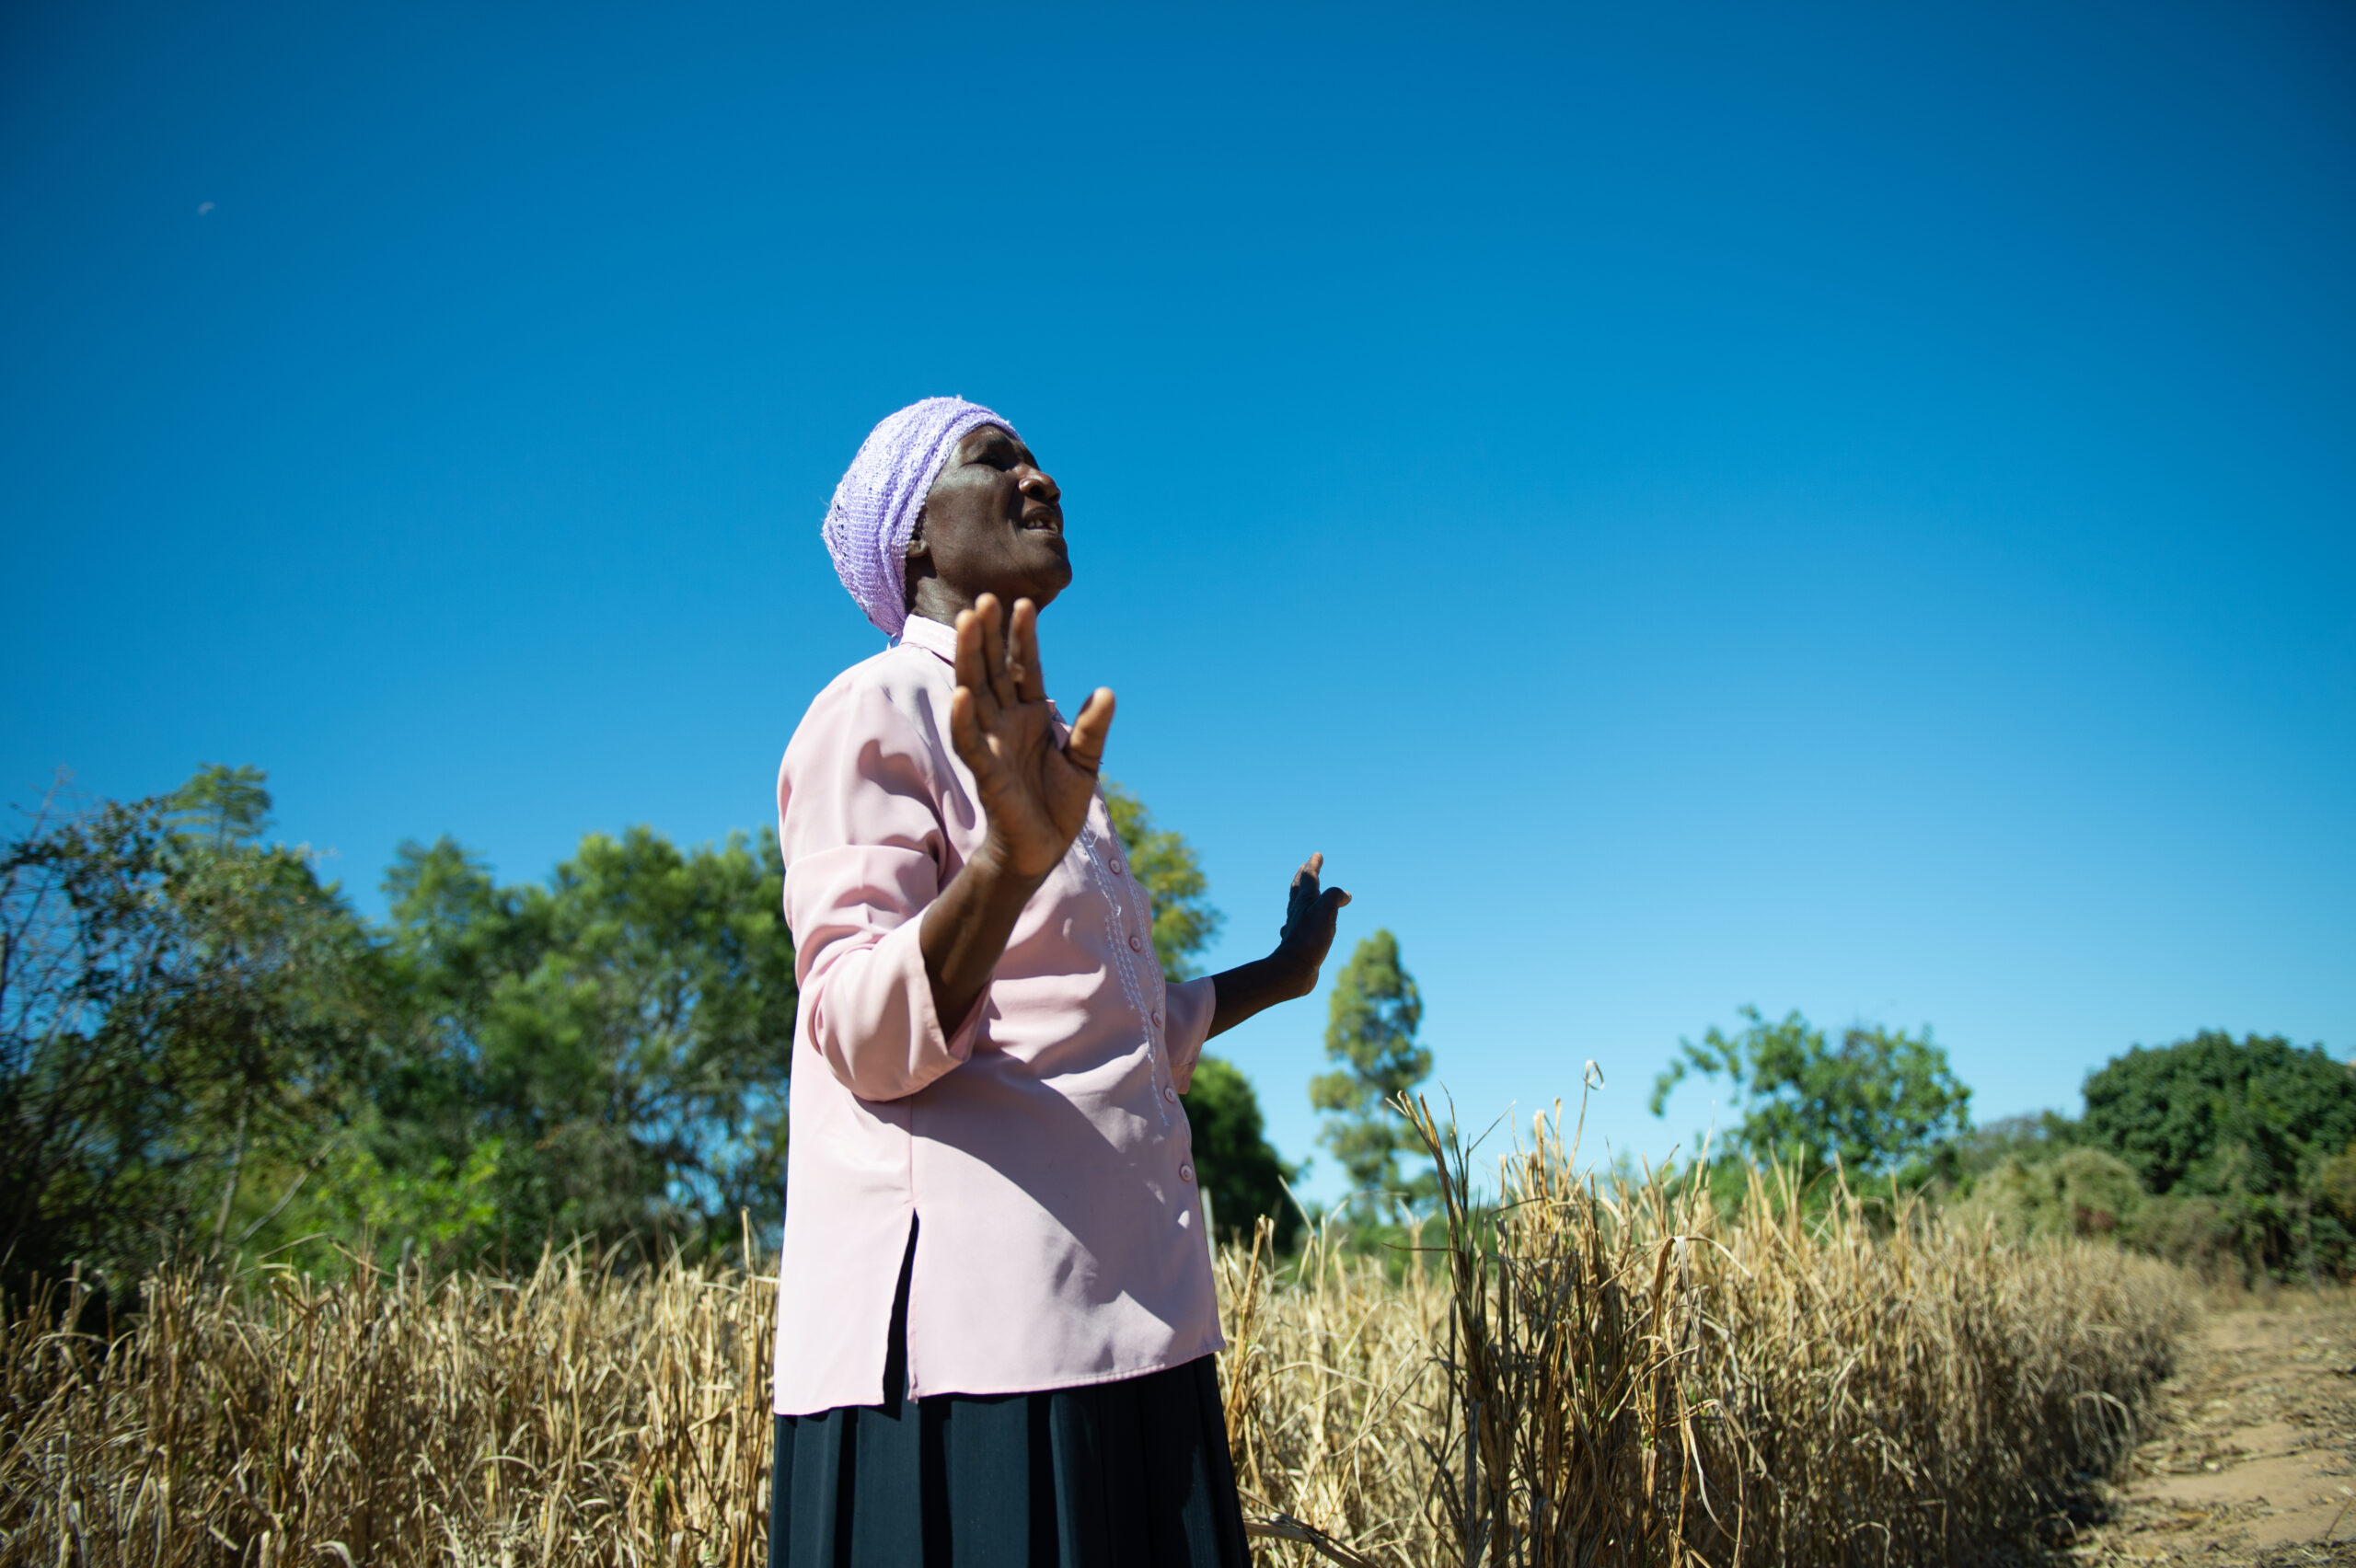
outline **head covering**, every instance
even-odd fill
[[[964,435],[978,426],[991,423],[1014,433],[1011,423],[985,407],[952,396],[922,399],[886,417],[869,433],[837,488],[821,529],[841,582],[876,627],[896,640],[906,623],[906,553],[922,504],[944,464]]]

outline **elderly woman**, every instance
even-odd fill
[[[1347,894],[1319,888],[1320,856],[1300,868],[1274,953],[1209,978],[1166,985],[1151,948],[1151,913],[1097,790],[1114,697],[1098,688],[1068,724],[1046,695],[1036,620],[1073,579],[1057,489],[1007,420],[960,398],[930,398],[893,414],[872,431],[837,488],[823,530],[844,585],[893,645],[839,675],[813,702],[786,750],[778,787],[786,902],[801,989],[777,1338],[771,1564],[796,1567],[1239,1565],[1249,1562],[1212,1358],[1223,1343],[1183,1094],[1206,1039],[1314,986]]]

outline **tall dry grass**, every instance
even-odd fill
[[[176,1272],[150,1282],[141,1320],[111,1347],[62,1330],[73,1311],[17,1318],[0,1341],[0,1388],[7,1431],[0,1458],[0,1563],[142,1564],[713,1563],[737,1568],[765,1562],[769,1283],[676,1266],[622,1273],[577,1251],[544,1259],[531,1276],[514,1282],[364,1266],[332,1285],[283,1272],[223,1284]]]
[[[2015,1247],[1915,1216],[1879,1225],[1845,1199],[1812,1213],[1764,1177],[1741,1215],[1719,1216],[1698,1193],[1662,1183],[1602,1188],[1576,1179],[1556,1122],[1501,1165],[1497,1209],[1472,1207],[1466,1158],[1451,1155],[1445,1224],[1431,1228],[1427,1269],[1391,1270],[1322,1235],[1280,1263],[1259,1243],[1221,1256],[1229,1423],[1248,1512],[1267,1519],[1264,1562],[1819,1564],[1966,1562],[2007,1555],[2079,1472],[2108,1465],[2190,1309],[2178,1278],[2161,1265],[2085,1242]],[[145,1314],[112,1343],[70,1332],[71,1299],[16,1318],[0,1335],[0,1564],[758,1563],[765,1538],[768,1282],[675,1266],[627,1272],[572,1252],[514,1282],[364,1267],[333,1285],[283,1273],[225,1282],[178,1273],[150,1282]]]
[[[1501,1165],[1494,1216],[1472,1210],[1466,1153],[1420,1104],[1415,1115],[1440,1158],[1451,1287],[1430,1493],[1441,1525],[1432,1560],[1562,1568],[1587,1563],[1834,1564],[2015,1562],[2085,1473],[2108,1471],[2132,1447],[2136,1419],[2194,1310],[2182,1274],[2158,1262],[2081,1240],[2007,1246],[1990,1229],[1948,1227],[1917,1207],[1877,1217],[1840,1185],[1810,1205],[1778,1174],[1752,1171],[1748,1197],[1732,1217],[1716,1212],[1701,1182],[1597,1183],[1577,1179],[1558,1113]]]
[[[1433,1348],[1449,1310],[1446,1276],[1425,1268],[1386,1269],[1383,1259],[1351,1251],[1330,1228],[1313,1228],[1300,1255],[1278,1266],[1268,1258],[1269,1226],[1264,1220],[1251,1248],[1227,1248],[1218,1262],[1227,1351],[1221,1367],[1231,1448],[1248,1517],[1300,1525],[1369,1560],[1383,1563],[1432,1562],[1436,1540],[1428,1502],[1433,1425],[1439,1383]],[[1275,1537],[1267,1549],[1276,1561],[1309,1562],[1320,1555]]]

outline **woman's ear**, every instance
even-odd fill
[[[930,558],[930,548],[925,538],[923,512],[920,508],[905,551],[904,563],[904,608],[913,612],[920,582],[935,575]]]

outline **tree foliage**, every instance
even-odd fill
[[[2083,1118],[2047,1113],[1997,1122],[1955,1142],[1944,1162],[1968,1220],[1993,1219],[2008,1234],[2101,1235],[2213,1274],[2315,1278],[2356,1273],[2356,1072],[2318,1047],[2295,1048],[2283,1038],[2205,1032],[2165,1047],[2132,1047],[2086,1077]]]
[[[682,851],[646,829],[591,837],[545,884],[502,887],[456,845],[405,846],[387,881],[392,918],[380,929],[360,919],[301,847],[264,843],[271,799],[259,769],[206,767],[173,794],[128,803],[51,801],[8,846],[0,874],[0,1251],[11,1288],[73,1265],[126,1282],[167,1256],[308,1247],[306,1262],[332,1262],[331,1246],[372,1234],[457,1257],[584,1237],[709,1248],[734,1240],[740,1207],[770,1224],[780,1210],[795,988],[774,838]]]
[[[386,884],[392,909],[387,951],[407,1009],[407,1049],[393,1053],[378,1083],[375,1145],[380,1164],[447,1181],[471,1168],[477,1179],[441,1198],[468,1205],[488,1196],[502,1243],[535,1247],[543,1236],[639,1237],[701,1248],[733,1240],[740,1208],[768,1223],[780,1213],[795,998],[792,951],[781,915],[782,870],[773,833],[685,851],[643,826],[616,838],[593,833],[543,885],[497,886],[483,865],[450,841],[404,846]]]
[[[1969,1129],[1969,1090],[1958,1080],[1927,1026],[1919,1036],[1859,1025],[1845,1030],[1837,1046],[1796,1011],[1771,1023],[1754,1005],[1738,1009],[1747,1026],[1730,1037],[1713,1025],[1699,1043],[1680,1039],[1679,1055],[1656,1081],[1649,1106],[1656,1116],[1665,1113],[1669,1095],[1690,1074],[1725,1080],[1741,1114],[1733,1139],[1753,1159],[1796,1162],[1805,1173],[1836,1160],[1853,1173],[1889,1174]]]
[[[1332,990],[1325,1052],[1340,1067],[1311,1079],[1311,1103],[1330,1115],[1320,1136],[1345,1169],[1352,1184],[1351,1208],[1362,1217],[1396,1216],[1403,1205],[1422,1200],[1437,1189],[1429,1173],[1410,1182],[1403,1178],[1398,1156],[1422,1150],[1422,1144],[1389,1101],[1420,1084],[1433,1069],[1433,1053],[1415,1042],[1423,1013],[1419,989],[1401,961],[1399,942],[1388,929],[1380,929],[1359,942]]]
[[[2149,1194],[2140,1241],[2200,1266],[2285,1274],[2343,1274],[2356,1265],[2356,1073],[2319,1047],[2297,1048],[2281,1036],[2234,1038],[2212,1030],[2165,1047],[2131,1049],[2088,1077],[2077,1138],[2123,1159]]]
[[[2211,1193],[2285,1191],[2304,1185],[2323,1160],[2346,1149],[2356,1136],[2356,1073],[2317,1046],[2299,1049],[2281,1037],[2248,1037],[2238,1043],[2223,1032],[2205,1032],[2166,1047],[2133,1048],[2087,1077],[2081,1136],[2125,1159],[2150,1193]]]
[[[10,1288],[73,1265],[122,1286],[164,1255],[233,1247],[253,1233],[248,1215],[278,1172],[306,1170],[321,1158],[349,1104],[384,991],[365,929],[301,848],[260,844],[271,801],[257,770],[206,767],[175,794],[130,802],[77,802],[56,791],[7,847],[0,876],[0,1252]]]
[[[1246,1235],[1258,1216],[1274,1219],[1279,1246],[1288,1246],[1299,1228],[1299,1215],[1286,1187],[1300,1174],[1267,1142],[1262,1111],[1248,1078],[1229,1061],[1207,1052],[1198,1058],[1184,1101],[1199,1180],[1210,1202],[1213,1222],[1223,1236]],[[1137,879],[1152,899],[1152,940],[1166,977],[1173,983],[1196,976],[1195,959],[1215,936],[1224,917],[1207,901],[1207,882],[1192,847],[1179,833],[1158,828],[1138,797],[1109,780],[1103,786],[1108,810]]]

